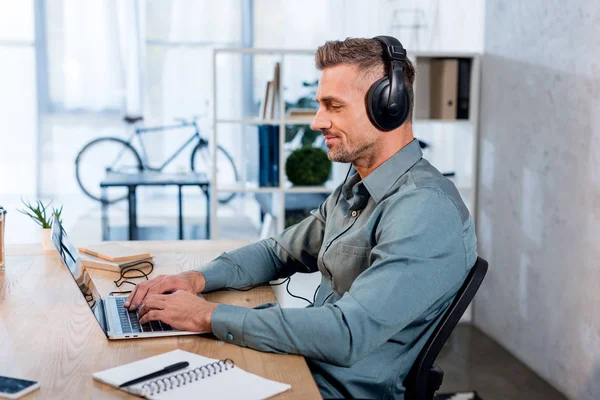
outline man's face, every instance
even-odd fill
[[[337,66],[325,68],[322,72],[317,91],[316,99],[320,104],[319,109],[312,123],[312,129],[321,131],[326,139],[326,144],[329,150],[328,155],[330,160],[344,163],[353,162],[360,158],[369,158],[376,150],[379,133],[369,120],[365,105],[365,97],[370,84],[359,72],[356,66],[343,64]]]

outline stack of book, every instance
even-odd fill
[[[105,243],[103,244],[88,246],[79,248],[81,255],[82,261],[85,267],[100,269],[116,272],[120,272],[124,269],[145,263],[153,263],[153,258],[150,253],[138,250],[132,247],[116,243]]]

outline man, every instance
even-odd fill
[[[199,270],[172,276],[161,276],[137,286],[125,304],[132,310],[140,307],[141,322],[161,320],[179,329],[200,331],[211,330],[220,340],[264,351],[299,354],[305,357],[324,398],[404,398],[403,381],[440,317],[445,312],[476,260],[476,241],[473,222],[455,187],[424,159],[412,132],[413,83],[415,71],[398,41],[385,37],[381,39],[350,39],[328,42],[316,51],[316,65],[322,72],[317,94],[320,105],[311,127],[324,133],[331,161],[352,163],[357,172],[344,181],[311,216],[280,234],[221,256]],[[299,272],[308,273],[318,271],[323,275],[313,307],[281,309],[277,304],[266,304],[253,309],[207,302],[198,293],[229,287],[238,288],[256,285]]]

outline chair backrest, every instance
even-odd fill
[[[428,395],[428,384],[430,371],[440,351],[454,329],[478,290],[483,280],[488,268],[488,263],[479,256],[474,265],[449,308],[443,316],[418,356],[404,382],[406,390],[406,399],[417,400],[426,400]]]

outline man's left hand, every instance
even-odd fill
[[[155,320],[159,320],[170,325],[174,328],[185,331],[204,332],[211,332],[211,317],[212,313],[219,304],[206,301],[201,295],[197,295],[181,290],[170,294],[158,294],[150,295],[145,298],[142,306],[139,311],[140,323],[143,324]]]

